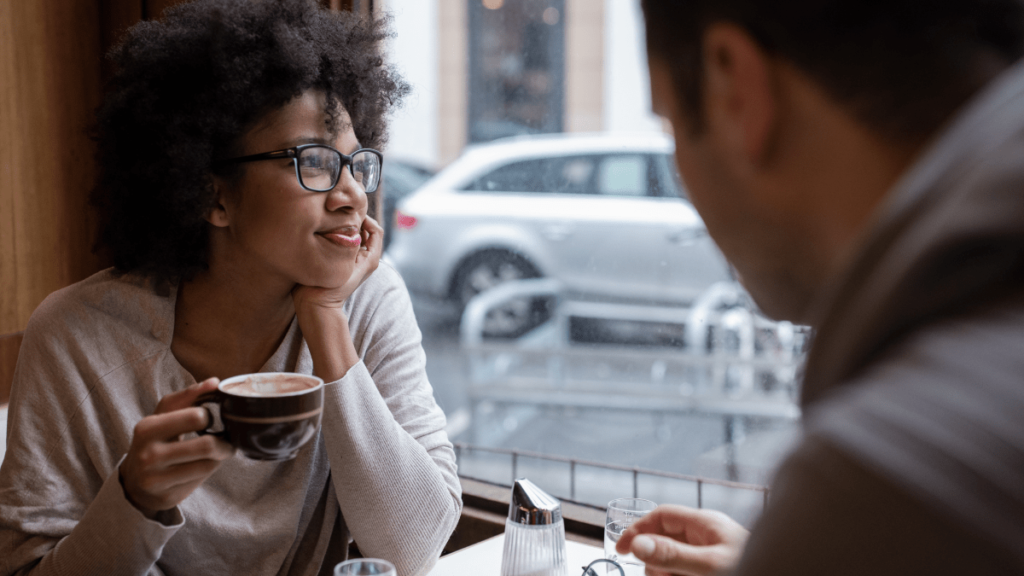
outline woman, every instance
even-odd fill
[[[200,0],[168,12],[164,21],[138,24],[113,54],[118,70],[100,113],[97,134],[101,179],[94,198],[102,219],[100,245],[111,252],[116,267],[53,294],[36,310],[25,333],[10,404],[8,450],[0,475],[0,574],[325,574],[346,555],[350,536],[364,555],[390,559],[402,574],[423,574],[432,566],[460,516],[461,504],[454,455],[424,370],[424,356],[408,296],[396,271],[379,263],[382,230],[367,214],[367,189],[376,188],[380,156],[370,149],[383,141],[385,112],[407,89],[381,59],[382,23],[321,10],[312,0]],[[206,413],[192,404],[222,378],[256,371],[290,371],[315,374],[327,382],[321,434],[294,459],[278,463],[246,460],[217,438],[192,434],[207,425]]]

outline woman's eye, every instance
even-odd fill
[[[325,164],[323,157],[312,155],[308,155],[300,158],[300,167],[304,168],[317,169],[323,169]]]

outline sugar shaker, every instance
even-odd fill
[[[560,502],[527,479],[521,478],[515,480],[512,492],[508,518],[506,524],[501,576],[568,576],[564,522],[562,518]]]

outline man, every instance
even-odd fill
[[[654,110],[672,121],[677,144],[676,159],[694,205],[765,313],[816,327],[803,387],[805,438],[778,471],[768,508],[751,535],[722,514],[664,505],[625,533],[617,548],[647,561],[648,574],[707,574],[734,568],[737,574],[1024,574],[1024,61],[1024,3],[1019,0],[644,0]]]

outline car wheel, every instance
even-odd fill
[[[540,277],[539,272],[526,260],[520,256],[506,251],[486,251],[471,257],[458,269],[453,286],[453,296],[463,310],[470,300],[479,293],[510,281]],[[514,299],[490,311],[484,320],[484,336],[510,338],[517,337],[547,320],[550,315],[548,308],[548,300],[544,298],[527,297]]]

